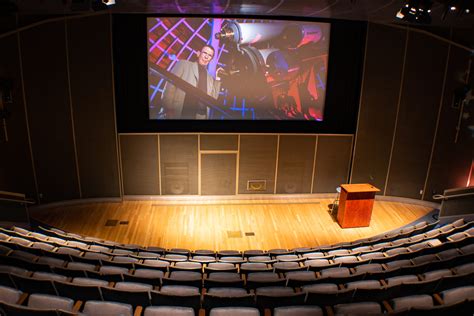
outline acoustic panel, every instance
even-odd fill
[[[159,178],[158,145],[158,137],[155,135],[120,135],[120,145],[124,195],[160,195]]]
[[[198,135],[160,135],[160,161],[162,173],[161,175],[162,191],[162,195],[194,195],[198,194]]]
[[[65,21],[43,24],[20,32],[21,44],[21,56],[23,63],[23,73],[26,102],[28,110],[28,118],[36,173],[40,196],[43,202],[49,202],[80,198],[74,145],[68,82],[65,35]]]
[[[467,51],[451,45],[446,81],[444,89],[444,96],[439,119],[438,127],[431,165],[428,176],[424,197],[425,200],[433,200],[432,196],[436,194],[442,194],[444,190],[452,188],[457,188],[465,186],[469,183],[473,186],[474,182],[469,180],[469,175],[474,175],[471,171],[471,167],[474,155],[474,138],[469,126],[474,124],[474,108],[471,103],[466,105],[461,110],[461,104],[455,102],[455,95],[457,91],[461,91],[470,62],[470,55]],[[470,82],[470,86],[474,85],[473,75]],[[460,116],[463,117],[459,123]],[[458,123],[460,128],[457,131]]]
[[[0,39],[0,77],[0,89],[3,94],[11,95],[11,102],[4,103],[5,110],[10,113],[5,121],[6,126],[5,130],[0,119],[0,135],[2,135],[0,143],[0,184],[0,188],[5,191],[24,193],[30,198],[37,198],[36,194],[31,157],[30,148],[28,140],[25,109],[23,99],[17,36],[14,34]]]
[[[420,199],[425,182],[439,107],[445,68],[448,45],[432,37],[414,32],[410,32],[404,74],[401,100],[391,163],[385,195],[399,196]]]
[[[318,136],[313,187],[313,193],[335,193],[337,187],[341,184],[348,183],[348,178],[349,168],[352,152],[352,135],[342,136],[327,136],[321,135]]]
[[[201,154],[201,195],[235,195],[236,181],[236,166],[237,154]]]
[[[113,92],[111,50],[110,15],[105,15],[76,19],[67,20],[69,62],[71,89],[77,152],[82,193],[82,198],[101,197],[115,197],[120,195],[115,124],[115,116],[113,98]]]
[[[238,135],[200,135],[200,150],[238,150]]]
[[[240,135],[240,142],[239,171],[239,183],[238,194],[270,194],[274,193],[276,163],[278,139],[278,135]]]
[[[386,179],[395,124],[403,64],[404,54],[407,32],[396,28],[377,24],[369,24],[364,72],[356,144],[354,151],[351,179],[351,183],[370,183],[379,188],[384,188]]]
[[[314,153],[316,136],[298,135],[282,135],[280,138],[278,158],[278,165],[277,188],[276,193],[283,194],[310,193],[313,169]]]

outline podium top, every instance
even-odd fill
[[[342,184],[341,186],[345,191],[349,193],[364,192],[379,192],[380,190],[372,185],[370,184]]]

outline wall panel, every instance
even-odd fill
[[[123,179],[123,185],[124,195],[160,195],[159,178],[158,145],[158,139],[157,135],[120,135],[120,140],[121,160]]]
[[[28,116],[33,152],[34,162],[39,190],[43,202],[49,202],[79,198],[80,196],[75,157],[71,115],[71,106],[69,96],[68,77],[66,63],[65,21],[44,24],[21,32],[21,49]]]
[[[110,20],[109,14],[79,19],[72,19],[67,21],[69,62],[71,89],[75,134],[82,193],[82,198],[120,196],[115,124],[115,118],[112,74]]]
[[[318,135],[314,177],[313,188],[313,193],[335,193],[337,186],[348,182],[348,175],[352,152],[352,136],[330,136]]]
[[[237,154],[201,154],[201,195],[235,195],[236,183],[236,168]]]
[[[238,150],[238,135],[209,135],[201,134],[200,139],[200,150]]]
[[[410,32],[402,89],[402,94],[399,111],[392,157],[385,195],[409,197],[417,199],[421,198],[420,191],[424,187],[432,145],[441,94],[448,47],[446,43],[420,33]]]
[[[364,73],[356,143],[354,150],[354,154],[351,178],[351,183],[370,183],[383,191],[387,175],[398,104],[407,31],[387,26],[375,24],[369,24]]]
[[[474,155],[474,139],[468,125],[474,125],[474,107],[472,105],[467,105],[462,109],[453,102],[455,91],[461,88],[465,80],[469,65],[470,54],[466,51],[455,46],[451,46],[442,106],[440,114],[438,127],[431,166],[428,177],[424,197],[425,200],[432,200],[433,194],[442,194],[445,189],[467,186],[469,175]],[[462,119],[457,139],[456,140],[457,128],[461,112],[466,113]],[[471,76],[470,86],[474,85],[474,76]],[[470,185],[474,185],[472,181]]]
[[[0,75],[0,80],[8,80],[11,84],[11,94],[13,103],[4,104],[6,110],[10,113],[6,121],[6,136],[3,129],[3,124],[0,120],[0,167],[0,186],[1,190],[15,192],[24,193],[30,198],[37,198],[36,194],[30,149],[27,130],[25,109],[23,100],[22,83],[17,35],[12,35],[0,39]],[[6,140],[5,136],[9,137],[7,143]]]
[[[275,176],[278,136],[276,135],[241,135],[240,138],[239,175],[239,183],[238,194],[255,194],[274,193]],[[257,187],[253,190],[248,190],[248,182],[253,180],[262,180],[265,182],[253,182],[256,183],[264,183],[264,187]]]
[[[198,135],[160,135],[160,153],[161,175],[162,195],[194,195],[198,194]]]
[[[301,135],[282,135],[280,138],[278,158],[278,165],[277,188],[276,193],[284,194],[303,193],[311,193],[311,186],[316,136]]]

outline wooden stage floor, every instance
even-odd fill
[[[429,207],[403,203],[376,200],[374,205],[370,227],[341,229],[328,212],[328,206],[334,199],[302,199],[289,198],[276,200],[200,200],[171,201],[167,200],[131,201],[112,203],[96,203],[31,210],[32,218],[49,225],[71,232],[124,243],[175,248],[222,250],[231,249],[236,250],[286,248],[326,245],[368,237],[406,225],[419,219],[434,209]],[[117,221],[115,226],[106,226],[108,220]]]

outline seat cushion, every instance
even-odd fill
[[[73,299],[44,294],[31,294],[28,299],[28,307],[32,308],[41,309],[59,309],[67,311],[72,311],[74,303]]]

